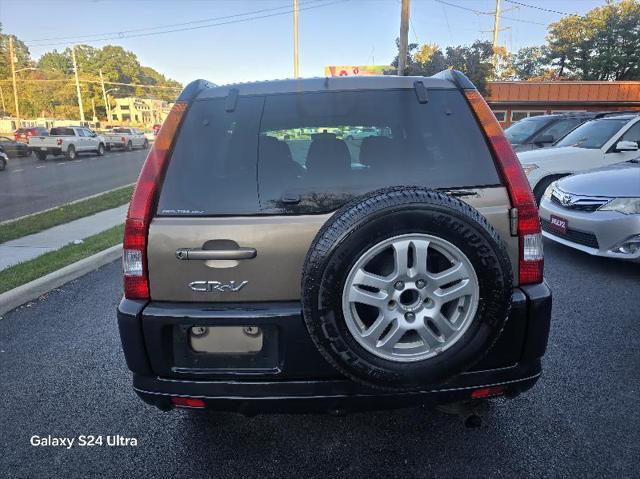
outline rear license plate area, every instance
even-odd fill
[[[276,373],[280,371],[278,348],[278,330],[276,326],[268,324],[255,325],[247,324],[241,325],[233,324],[200,325],[196,324],[177,324],[173,326],[173,363],[171,368],[174,373],[192,375],[234,375]]]
[[[567,234],[567,228],[568,222],[566,218],[558,217],[560,216],[550,215],[550,228],[562,234]]]

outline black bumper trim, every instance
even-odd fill
[[[300,381],[275,383],[201,382],[187,384],[181,381],[134,376],[134,390],[145,402],[164,410],[172,409],[171,397],[202,399],[207,408],[223,411],[237,412],[248,415],[275,412],[344,412],[443,404],[452,402],[470,400],[472,390],[494,386],[505,386],[505,395],[512,398],[534,386],[541,374],[540,365],[538,361],[527,366],[521,365],[505,371],[470,374],[464,384],[446,385],[434,389],[406,392],[389,392],[370,389],[345,380],[305,382]],[[527,369],[530,374],[522,374]]]

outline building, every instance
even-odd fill
[[[545,114],[583,111],[640,110],[640,81],[622,81],[618,82],[596,81],[560,81],[538,82],[516,81],[497,81],[488,83],[489,95],[485,98],[503,127],[527,117]]]
[[[121,123],[131,123],[141,125],[161,124],[166,118],[171,108],[172,104],[162,100],[137,98],[133,97],[127,97],[125,98],[115,98],[116,106],[111,108],[111,121]]]

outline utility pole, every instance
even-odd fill
[[[10,63],[12,72],[13,92],[14,94],[15,110],[17,122],[17,128],[21,128],[19,105],[17,87],[16,81],[15,60],[14,50],[13,43],[13,36],[9,36],[9,47]]]
[[[96,115],[95,104],[95,99],[92,97],[91,99],[93,116],[92,120],[93,122],[97,122],[98,120]]]
[[[496,0],[496,5],[494,15],[493,37],[492,42],[493,55],[494,61],[494,65],[497,61],[498,36],[499,32],[499,24],[501,9],[501,0]]]
[[[407,62],[408,36],[409,26],[409,22],[410,0],[402,0],[401,13],[400,35],[399,42],[398,71],[398,76],[404,76],[406,72]]]
[[[107,123],[111,121],[111,115],[110,104],[109,104],[105,88],[102,70],[100,68],[99,73],[103,95],[103,99],[105,104],[105,110],[107,117]]]
[[[75,45],[71,47],[72,53],[72,59],[75,76],[75,80],[77,93],[78,102],[80,114],[80,119],[82,125],[85,121],[85,119],[82,101],[80,84],[79,81],[78,70],[75,53]]]
[[[6,109],[4,97],[2,88],[0,85],[0,96],[2,107],[3,115],[6,115]]]
[[[299,61],[298,38],[298,0],[293,0],[293,16],[294,26],[293,24],[294,32],[294,36],[293,40],[294,42],[294,78],[299,78]]]

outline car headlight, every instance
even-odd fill
[[[600,211],[616,211],[625,214],[640,214],[640,198],[615,198],[599,208]]]
[[[556,181],[553,181],[546,189],[543,195],[544,198],[548,200],[550,200],[554,188],[556,184]]]
[[[526,164],[528,165],[523,165],[523,170],[525,174],[527,176],[536,169],[537,169],[540,167],[536,164]]]

